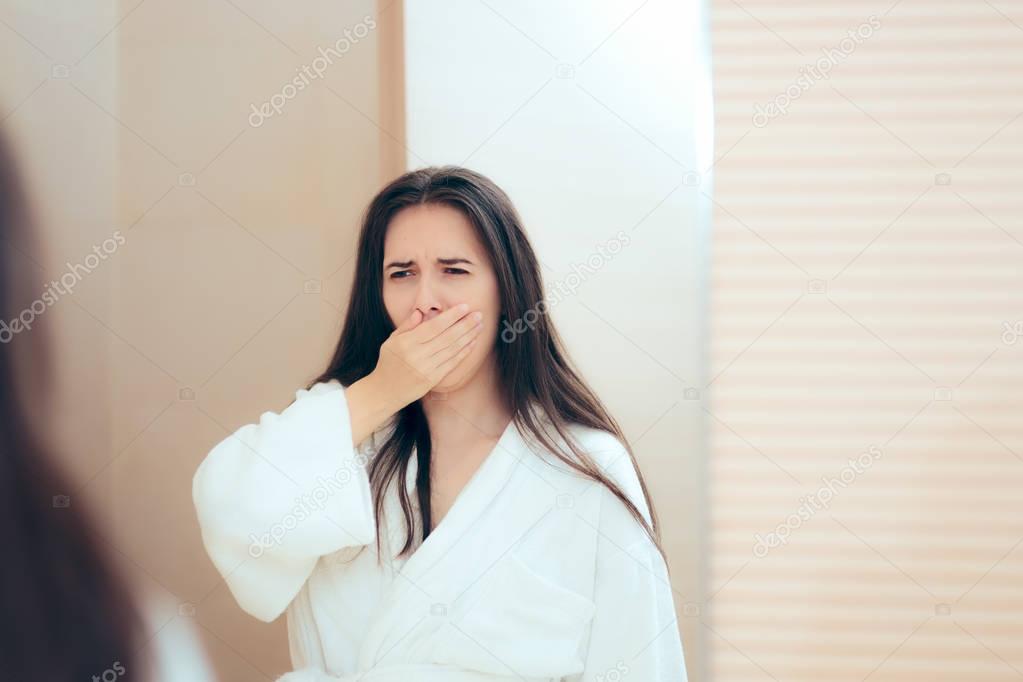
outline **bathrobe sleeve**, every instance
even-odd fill
[[[353,447],[350,421],[344,389],[336,380],[297,391],[295,400],[280,413],[264,412],[257,423],[245,424],[211,450],[194,475],[192,492],[205,549],[241,607],[256,618],[270,623],[285,610],[313,571],[319,557],[345,548],[369,544],[375,540],[375,525],[365,449]]]
[[[581,674],[567,678],[568,682],[594,682],[600,680],[627,679],[648,682],[686,682],[687,676],[673,593],[666,565],[657,548],[619,499],[602,486],[595,569],[593,599],[596,606]],[[649,510],[645,503],[635,468],[624,447],[615,441],[610,448],[617,452],[603,468],[649,521]]]

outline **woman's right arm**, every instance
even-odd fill
[[[212,449],[193,476],[193,496],[205,548],[243,610],[268,623],[282,613],[311,574],[319,557],[344,548],[373,543],[376,529],[365,453],[355,447],[396,411],[374,382],[363,379],[344,389],[336,380],[297,391],[295,401],[279,413],[266,411],[257,422],[243,426]]]
[[[405,405],[423,396],[467,356],[482,327],[464,303],[426,320],[417,308],[394,331],[381,346],[375,370],[345,389],[335,380],[297,391],[295,401],[280,413],[263,412],[258,423],[245,425],[214,447],[200,465],[193,479],[193,497],[206,550],[242,608],[262,621],[273,621],[289,605],[314,569],[319,557],[347,547],[367,545],[375,540],[376,530],[366,457],[355,447]]]

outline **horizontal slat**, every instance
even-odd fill
[[[711,680],[990,681],[1023,678],[1023,339],[1023,89],[1023,8],[1011,2],[958,0],[864,2],[781,0],[711,1],[716,151],[713,178],[687,191],[714,190],[709,360],[712,383],[689,408],[709,410],[709,602],[700,616],[707,624]],[[874,14],[881,26],[849,54],[838,54],[829,78],[805,83],[784,114],[755,120],[754,113],[796,84],[801,72]],[[826,509],[800,507],[871,445],[881,446],[882,455],[836,490]],[[792,524],[788,543],[757,557],[755,540],[777,530],[780,524]],[[826,280],[827,294],[809,293],[811,279]],[[953,400],[938,399],[941,386],[951,387]]]

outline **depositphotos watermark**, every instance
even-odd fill
[[[593,274],[609,262],[631,242],[631,238],[623,230],[619,230],[614,237],[605,243],[596,245],[597,252],[590,254],[583,264],[572,263],[572,273],[555,284],[556,295],[544,298],[513,322],[502,320],[503,328],[500,335],[501,340],[506,343],[511,343],[528,329],[533,329],[539,317],[555,306],[562,300],[576,291],[589,274]]]
[[[99,246],[93,245],[91,254],[86,256],[81,263],[65,262],[67,270],[58,280],[51,280],[42,294],[25,308],[14,318],[9,321],[0,320],[0,343],[9,343],[17,333],[31,329],[36,319],[59,300],[60,296],[71,294],[75,286],[127,241],[118,229]]]
[[[275,523],[260,536],[250,532],[250,543],[248,551],[253,558],[259,558],[268,548],[280,544],[289,531],[293,530],[302,522],[318,511],[323,510],[331,496],[351,482],[353,474],[359,469],[364,469],[373,453],[370,449],[356,453],[352,459],[336,471],[333,476],[326,478],[318,474],[316,484],[311,491],[295,498],[296,504],[281,520]]]
[[[625,679],[631,670],[623,661],[619,660],[613,668],[609,668],[604,672],[596,674],[593,682],[619,682]]]
[[[102,674],[92,675],[93,682],[114,682],[126,673],[126,667],[119,661],[115,661],[111,667],[104,670]]]
[[[1023,320],[1015,321],[1015,322],[1003,321],[1003,332],[1001,336],[1002,342],[1007,345],[1015,345],[1020,338],[1023,337]]]
[[[753,125],[758,128],[765,127],[772,119],[787,114],[789,106],[805,92],[811,89],[818,81],[829,78],[831,69],[854,52],[861,43],[871,37],[881,26],[880,20],[872,14],[867,21],[856,28],[847,32],[847,37],[840,41],[837,48],[826,48],[821,51],[825,54],[812,64],[805,65],[799,69],[800,76],[772,101],[763,106],[759,103],[755,104],[755,110],[752,120]]]
[[[771,549],[782,545],[786,545],[793,531],[815,515],[821,509],[827,509],[837,493],[836,487],[840,489],[846,488],[877,461],[884,454],[877,446],[871,445],[866,452],[862,453],[855,459],[848,459],[848,465],[841,470],[837,478],[822,477],[823,485],[814,493],[800,499],[800,505],[795,512],[787,517],[784,523],[780,524],[765,536],[758,533],[754,534],[755,543],[753,547],[753,553],[756,558],[765,558]]]
[[[370,31],[376,28],[377,24],[371,15],[365,15],[362,21],[349,28],[345,28],[343,37],[339,38],[331,47],[318,47],[319,56],[313,59],[311,63],[295,70],[302,72],[285,85],[267,101],[258,106],[251,103],[252,111],[249,116],[248,121],[251,127],[256,128],[262,126],[266,119],[281,113],[285,105],[301,91],[308,87],[313,79],[322,78],[328,67],[334,63],[334,59],[339,59],[352,49],[355,44],[369,35]]]

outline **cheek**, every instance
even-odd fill
[[[385,312],[388,318],[392,323],[396,328],[399,323],[397,319],[396,312],[393,302],[389,301],[385,296],[384,302]]]
[[[499,338],[500,330],[496,309],[489,318],[489,322],[486,322],[470,354],[470,358],[476,358],[482,361],[488,354],[496,352],[496,344],[501,342]]]
[[[488,279],[480,281],[480,285],[476,293],[476,299],[479,303],[479,307],[483,310],[487,320],[493,321],[495,325],[500,313],[501,306],[499,292],[496,280],[492,275]]]
[[[388,286],[386,283],[383,288],[383,300],[385,311],[392,323],[396,328],[406,318],[411,311],[412,303],[407,296],[403,294],[400,287]]]

